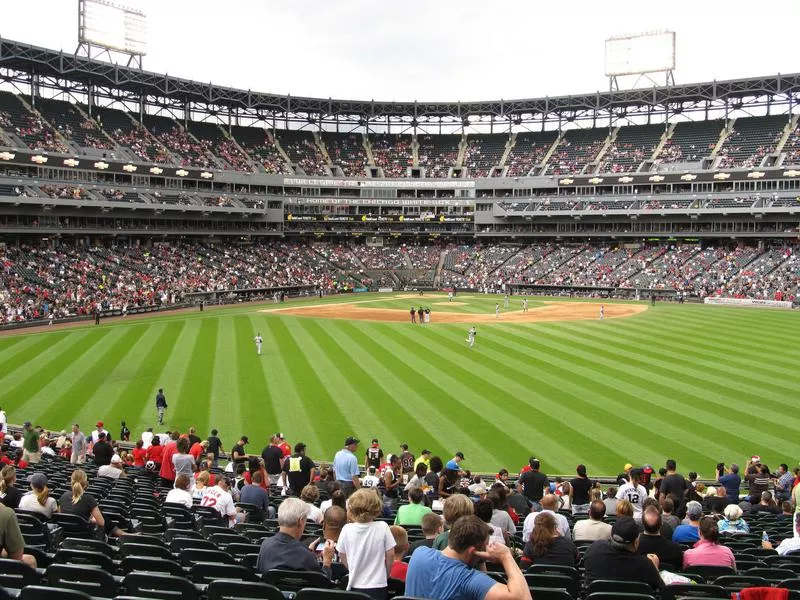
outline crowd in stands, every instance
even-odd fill
[[[241,172],[251,172],[252,168],[248,159],[242,152],[234,141],[230,139],[222,139],[217,142],[215,149],[216,154],[226,161],[233,170]]]
[[[372,246],[279,241],[249,246],[226,244],[208,245],[185,243],[155,245],[151,248],[83,248],[67,246],[6,246],[0,248],[0,291],[1,323],[91,314],[95,309],[106,310],[179,303],[186,293],[302,285],[309,285],[327,292],[386,283],[396,275],[405,283],[495,291],[505,284],[653,289],[672,289],[700,298],[711,295],[765,299],[794,299],[800,272],[800,258],[792,246],[764,248],[742,246],[733,248],[691,245],[617,246],[535,244],[523,246],[505,244]],[[76,197],[80,188],[43,188],[52,197]],[[136,201],[112,189],[101,189],[100,193],[116,201]],[[222,196],[206,199],[215,206],[229,206],[238,201]],[[441,260],[442,267],[433,278]]]
[[[181,166],[191,166],[203,168],[211,168],[215,166],[215,162],[211,150],[211,144],[208,140],[199,141],[195,140],[187,131],[177,126],[173,126],[169,131],[160,132],[157,136],[161,143],[168,148],[172,150],[181,157]]]
[[[154,400],[159,426],[132,433],[123,420],[117,437],[101,420],[88,432],[75,423],[69,431],[51,432],[26,420],[21,430],[11,431],[6,413],[0,409],[3,442],[0,451],[0,518],[3,524],[3,572],[27,576],[15,580],[21,588],[42,579],[31,568],[46,568],[44,581],[55,588],[84,590],[98,582],[130,592],[145,588],[136,575],[144,568],[152,585],[184,590],[184,598],[197,598],[197,584],[208,584],[209,597],[224,585],[242,597],[269,589],[253,585],[261,580],[287,594],[308,588],[343,588],[379,600],[400,596],[441,599],[498,597],[525,600],[561,590],[574,599],[595,591],[660,593],[674,585],[670,592],[715,593],[715,598],[757,585],[763,593],[796,583],[794,553],[800,550],[799,470],[784,463],[772,468],[753,455],[744,465],[719,463],[701,479],[695,471],[683,476],[675,460],[667,459],[662,468],[627,463],[617,477],[593,478],[582,463],[568,476],[547,476],[538,457],[491,474],[473,474],[462,451],[443,457],[403,444],[384,446],[375,438],[368,445],[349,435],[335,456],[320,456],[318,451],[279,432],[259,441],[243,435],[231,438],[213,428],[204,440],[193,426],[181,432],[162,423],[169,407],[163,388]],[[74,573],[61,565],[80,564]]]
[[[394,178],[405,177],[407,172],[407,168],[413,165],[411,142],[411,136],[397,135],[378,135],[371,138],[372,152],[376,166],[381,167],[385,177]]]
[[[29,113],[23,114],[24,124],[15,128],[15,133],[23,138],[32,138],[33,148],[37,150],[66,153],[70,150],[60,141],[52,128],[40,116]]]
[[[124,132],[120,127],[111,131],[111,135],[119,144],[128,148],[141,159],[148,162],[154,162],[162,164],[174,164],[172,158],[168,150],[157,142],[142,125],[136,125]]]

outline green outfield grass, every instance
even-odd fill
[[[576,464],[585,462],[591,474],[617,474],[626,462],[662,464],[666,457],[677,458],[680,469],[712,476],[715,463],[741,461],[758,452],[771,466],[798,461],[796,436],[800,419],[794,412],[800,390],[800,314],[788,311],[661,304],[632,318],[533,324],[481,323],[475,349],[466,349],[466,325],[433,323],[429,326],[295,317],[264,312],[272,303],[170,315],[0,338],[0,402],[14,424],[28,419],[57,431],[77,421],[88,431],[101,418],[114,436],[124,418],[136,436],[156,420],[154,399],[157,388],[163,386],[169,403],[166,426],[184,430],[193,424],[204,435],[212,426],[218,428],[227,450],[242,433],[251,439],[250,451],[260,453],[269,433],[283,431],[291,443],[305,441],[311,458],[329,461],[349,433],[367,442],[374,436],[391,452],[406,441],[416,454],[424,446],[449,459],[457,449],[465,452],[467,469],[494,471],[502,467],[517,471],[531,454],[541,458],[547,473],[572,473]],[[498,298],[461,294],[455,299],[464,306],[441,306],[447,295],[402,298],[362,294],[326,300],[335,302],[380,300],[369,305],[407,310],[413,305],[431,304],[433,311],[491,313]],[[253,338],[259,331],[264,338],[264,355],[257,357]],[[531,311],[541,304],[539,298],[531,299]],[[513,297],[511,310],[519,310],[519,300]]]

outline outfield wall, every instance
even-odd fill
[[[703,303],[713,305],[730,305],[787,309],[791,309],[793,305],[792,302],[786,301],[767,300],[757,299],[734,298],[722,297],[706,297]]]

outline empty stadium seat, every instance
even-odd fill
[[[282,592],[275,586],[260,582],[230,581],[220,581],[210,581],[206,590],[207,600],[241,600],[246,599],[269,600],[287,600]]]

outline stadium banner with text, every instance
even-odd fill
[[[378,290],[378,292],[383,293],[387,293],[392,292],[395,290],[391,287],[379,287]]]
[[[792,309],[792,302],[786,301],[755,299],[720,297],[707,297],[703,300],[705,304],[724,305],[731,305],[750,306],[789,309]]]

